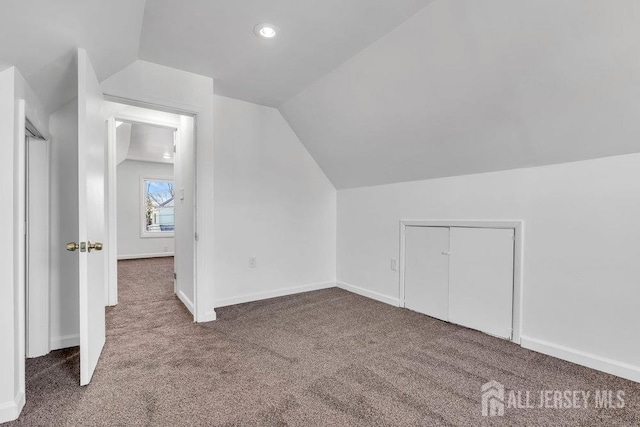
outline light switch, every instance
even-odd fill
[[[256,268],[257,264],[257,262],[256,257],[249,257],[249,268]]]
[[[391,261],[390,266],[391,270],[396,271],[398,270],[397,263],[397,259],[393,258],[391,258]]]

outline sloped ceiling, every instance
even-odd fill
[[[301,140],[337,188],[346,188],[550,164],[640,151],[640,3],[635,0],[562,0],[515,1],[511,0],[438,0],[282,105],[280,110]]]
[[[3,0],[0,4],[0,69],[14,64],[23,75],[48,111],[54,111],[72,100],[77,94],[77,86],[75,66],[75,53],[78,47],[86,49],[100,79],[104,79],[137,59],[145,0]]]
[[[216,93],[278,108],[337,189],[558,163],[640,151],[640,3],[636,0],[393,0],[270,0],[182,0],[3,0],[0,9],[0,69],[15,64],[51,112],[76,97],[74,56],[77,47],[86,48],[101,81],[138,58],[215,78]],[[252,34],[253,25],[265,21],[279,26],[282,32],[273,40],[260,40]]]
[[[240,0],[233,1],[191,0],[186,1],[166,0],[147,0],[140,52],[140,59],[212,77],[216,80],[215,90],[218,94],[270,106],[277,106],[397,26],[433,0]],[[253,34],[254,25],[265,22],[273,24],[281,28],[278,36],[271,40],[260,39]]]
[[[133,124],[131,128],[130,144],[126,159],[139,161],[174,164],[174,130],[166,128],[142,124]],[[166,154],[171,156],[167,159],[163,157]]]

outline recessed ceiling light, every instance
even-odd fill
[[[164,153],[163,156],[164,159],[171,159],[172,157],[170,153]]]
[[[277,35],[278,29],[275,25],[266,23],[262,23],[255,26],[254,28],[254,32],[258,37],[268,39],[274,38]]]

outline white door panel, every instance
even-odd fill
[[[514,229],[464,228],[452,227],[450,233],[449,308],[449,318],[451,322],[503,338],[510,338],[512,325],[513,271]]]
[[[79,260],[80,337],[80,356],[81,386],[89,383],[98,362],[105,340],[105,271],[106,259],[104,250],[90,250],[89,243],[105,242],[105,142],[105,124],[102,112],[103,98],[101,87],[85,50],[79,48],[78,53],[78,172],[79,242],[87,244],[87,250],[78,252]]]
[[[449,250],[449,229],[445,227],[416,227],[410,226],[406,228],[405,247],[405,298],[404,303],[406,308],[446,321],[449,317],[449,293],[448,289],[449,271],[449,258],[447,254]]]

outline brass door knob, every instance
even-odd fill
[[[79,243],[71,242],[66,244],[66,250],[69,251],[75,251],[79,249],[80,247]]]
[[[99,242],[95,242],[93,243],[89,241],[88,242],[88,252],[91,252],[92,250],[101,251],[103,248],[103,244]]]

